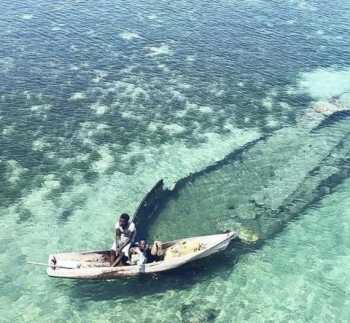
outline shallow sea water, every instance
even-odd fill
[[[320,107],[335,105],[342,111],[350,109],[350,4],[342,1],[325,2],[300,0],[278,1],[261,0],[204,2],[178,1],[27,1],[6,1],[1,1],[0,38],[0,302],[0,322],[262,322],[349,322],[350,210],[349,170],[350,150],[350,120],[346,112],[330,117],[311,112]],[[258,245],[232,244],[226,252],[153,279],[148,277],[120,281],[80,282],[49,279],[44,269],[26,264],[29,260],[46,262],[48,254],[61,251],[110,248],[115,218],[121,212],[133,213],[141,200],[159,179],[164,178],[166,187],[172,188],[177,181],[210,166],[260,138],[267,138],[243,152],[242,159],[230,161],[185,186],[178,196],[168,202],[149,230],[149,236],[163,238],[212,232],[228,228],[247,227],[260,233],[264,241]]]

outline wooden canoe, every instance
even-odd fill
[[[164,260],[147,263],[143,265],[127,265],[112,267],[110,265],[110,250],[100,251],[75,252],[67,253],[61,253],[49,256],[49,261],[47,273],[50,277],[77,279],[110,279],[136,276],[142,274],[148,274],[166,271],[179,267],[187,263],[206,257],[223,250],[228,246],[231,240],[237,236],[237,232],[230,232],[220,234],[194,237],[166,242],[162,243],[162,247],[165,251],[165,255]],[[195,243],[200,244],[200,248],[183,254],[167,256],[168,250],[172,250],[180,245],[192,245]],[[52,259],[57,260],[54,266]]]

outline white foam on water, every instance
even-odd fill
[[[161,123],[157,123],[157,122],[152,121],[148,124],[147,129],[153,132],[157,131],[158,128],[162,126],[162,124]]]
[[[91,105],[91,109],[97,114],[95,115],[102,115],[109,111],[111,109],[108,106],[101,104],[97,102],[98,103],[95,103]]]
[[[265,97],[262,101],[262,106],[268,110],[271,111],[273,107],[274,101],[272,97]]]
[[[55,158],[55,159],[62,167],[70,166],[74,163],[79,162],[86,162],[89,160],[90,154],[88,153],[83,154],[79,153],[76,153],[75,155],[70,158],[65,157],[65,158],[60,157],[56,155]],[[63,145],[66,141],[65,138],[62,142]],[[79,176],[80,180],[76,182],[79,183],[81,178]]]
[[[172,55],[174,51],[170,48],[170,46],[166,44],[163,44],[157,47],[154,46],[145,48],[149,53],[146,55],[152,57],[161,56]]]
[[[82,92],[77,92],[73,94],[72,94],[70,98],[69,99],[69,100],[76,101],[83,100],[87,98],[86,93]]]
[[[38,138],[32,142],[32,150],[35,151],[43,151],[51,147],[51,144],[47,142],[46,142],[44,138]]]
[[[187,101],[187,99],[185,95],[179,91],[173,88],[170,88],[169,91],[172,95],[174,99],[177,99],[177,101],[183,101],[181,102]]]
[[[284,111],[292,110],[294,108],[287,103],[282,101],[278,103],[279,105],[283,110]]]
[[[23,167],[15,160],[10,160],[8,161],[7,162],[7,175],[6,173],[7,181],[11,184],[16,184],[27,171],[27,169]]]
[[[206,106],[201,106],[197,108],[199,109],[198,110],[203,113],[206,114],[213,113],[214,111],[212,107]]]
[[[16,129],[15,131],[15,126],[13,125],[8,125],[10,126],[5,126],[2,131],[2,135],[5,136],[10,136],[15,133]],[[1,121],[1,117],[0,119]]]
[[[129,74],[133,72],[134,69],[138,67],[138,65],[136,64],[134,65],[128,65],[120,70],[120,73],[126,74],[130,75]]]
[[[34,15],[32,14],[23,14],[22,16],[21,14],[21,19],[25,20],[29,20],[33,19]]]
[[[55,26],[50,29],[53,31],[61,31],[62,29],[62,28],[58,26]]]
[[[158,16],[155,14],[153,13],[149,15],[146,17],[150,20],[154,20],[158,19]]]
[[[168,124],[163,126],[163,129],[169,133],[171,135],[178,134],[185,131],[186,130],[185,127],[182,126],[178,124],[174,123],[172,124]]]
[[[277,120],[271,115],[270,115],[268,116],[267,116],[265,120],[266,120],[266,126],[272,129],[276,129],[280,127],[280,122]]]
[[[220,88],[220,84],[216,82],[211,84],[208,87],[208,92],[213,95],[217,97],[222,97],[225,93],[225,91],[224,90]]]
[[[168,73],[170,72],[170,70],[166,64],[158,64],[158,66],[157,64],[158,68],[160,68],[163,72]]]
[[[35,105],[31,106],[30,110],[39,114],[41,114],[45,113],[51,109],[52,107],[52,105],[48,104],[41,104],[39,105]]]
[[[134,32],[125,31],[120,33],[119,32],[119,36],[123,39],[129,41],[136,39],[142,38],[138,33]]]
[[[113,83],[109,89],[110,92],[115,92],[117,93],[119,97],[128,97],[132,99],[132,101],[135,101],[141,96],[148,98],[149,96],[146,90],[140,86],[134,84],[129,82],[122,81],[118,81]]]
[[[190,62],[191,63],[195,61],[196,61],[197,57],[196,59],[196,55],[190,55],[186,56],[186,62]]]
[[[194,87],[190,84],[182,81],[178,82],[177,81],[177,86],[180,90],[181,89],[187,90],[190,89]]]
[[[126,119],[135,120],[141,121],[143,119],[141,115],[137,115],[131,111],[125,111],[121,112],[121,114],[122,118]]]
[[[192,110],[196,110],[198,109],[198,105],[194,103],[191,103],[187,100],[184,108],[180,110],[177,110],[174,114],[175,116],[179,118],[183,118],[188,112]]]
[[[51,190],[56,189],[60,187],[60,183],[58,179],[57,181],[56,175],[52,174],[48,174],[50,175],[46,175],[45,178],[43,185],[43,186],[49,190]]]
[[[75,65],[71,64],[70,66],[70,70],[73,71],[78,71],[79,69],[79,67]]]
[[[93,170],[99,173],[103,173],[107,170],[112,166],[114,162],[114,158],[110,148],[106,145],[104,145],[99,147],[97,151],[100,157],[100,159],[94,162],[91,167]]]
[[[92,147],[96,146],[96,145],[93,139],[94,136],[100,135],[104,133],[110,129],[111,128],[107,125],[102,123],[92,122],[84,122],[80,124],[80,128],[77,132],[77,136],[81,141],[84,145],[90,146]]]

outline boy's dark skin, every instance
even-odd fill
[[[139,243],[139,248],[144,254],[147,260],[147,262],[159,261],[160,259],[160,257],[156,255],[152,255],[150,246],[149,246],[145,240],[141,240]]]
[[[113,267],[118,265],[122,259],[123,257],[123,253],[121,252],[126,245],[130,242],[130,238],[126,239],[123,243],[117,244],[117,246],[116,251],[112,250],[111,253],[111,266]],[[119,226],[125,230],[128,227],[129,223],[129,216],[126,214],[122,214],[119,219]],[[121,236],[121,232],[118,230],[116,230],[116,241],[120,241]]]

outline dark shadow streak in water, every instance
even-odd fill
[[[312,183],[314,177],[317,177],[319,172],[322,171],[322,167],[329,167],[329,160],[334,159],[334,155],[342,149],[346,149],[346,145],[349,141],[349,135],[342,139],[338,144],[323,160],[320,165],[317,166],[306,175],[304,180],[295,191],[291,193],[288,199],[279,207],[275,217],[279,219],[270,230],[269,234],[264,237],[264,240],[271,239],[283,231],[290,221],[294,220],[311,206],[316,204],[322,200],[322,198],[332,192],[336,187],[344,182],[350,175],[350,151],[342,157],[332,161],[331,166],[337,169],[338,171],[331,174],[322,180],[312,189],[310,189],[310,183]],[[265,214],[267,212],[272,212],[272,210],[265,210]]]
[[[348,177],[347,170],[348,161],[342,157],[339,157],[330,164],[329,163],[333,153],[338,154],[346,142],[348,138],[344,138],[337,146],[334,151],[332,150],[322,161],[318,166],[313,169],[306,175],[304,180],[295,191],[290,193],[285,203],[276,210],[264,209],[256,209],[256,216],[258,218],[267,213],[281,218],[283,221],[276,221],[276,228],[273,228],[272,233],[263,238],[269,238],[277,232],[282,230],[285,224],[308,206],[318,201],[326,194],[328,190],[334,187],[340,183],[344,177],[345,172]],[[242,160],[245,152],[253,148],[257,143],[266,142],[271,135],[260,138],[227,155],[224,159],[196,173],[191,174],[177,182],[173,190],[163,190],[163,184],[161,180],[158,184],[162,185],[158,189],[159,195],[152,195],[152,199],[149,204],[155,203],[156,207],[150,212],[141,204],[135,214],[135,220],[139,223],[140,219],[147,219],[139,227],[143,228],[142,237],[147,237],[147,233],[149,229],[160,214],[170,199],[177,200],[179,192],[187,185],[193,185],[197,178],[208,175],[212,172],[218,170],[227,164],[237,160]],[[343,111],[341,112],[336,112],[329,116],[318,126],[311,131],[314,133],[323,128],[331,126],[338,121],[349,118],[350,111]],[[334,174],[320,183],[316,177],[320,167],[336,166],[339,168],[338,175]],[[306,184],[310,182],[312,186],[311,191],[302,193],[304,187],[310,187]],[[299,201],[304,194],[308,195],[308,200],[301,203]],[[311,183],[314,178],[318,183],[320,187],[315,189],[315,185]],[[334,178],[339,179],[337,184]],[[322,190],[325,186],[326,190]],[[146,201],[148,196],[145,196]]]
[[[321,122],[317,127],[312,130],[312,132],[316,132],[321,129],[332,125],[338,121],[343,120],[341,119],[349,118],[350,116],[350,110],[346,110],[342,111],[339,111],[334,113]]]
[[[176,199],[178,193],[184,186],[189,185],[195,182],[197,178],[217,170],[229,163],[242,159],[243,155],[246,150],[251,148],[258,143],[266,140],[271,135],[266,135],[246,144],[240,148],[230,153],[224,158],[200,171],[191,174],[181,179],[177,182],[172,190],[164,189],[164,185],[163,180],[158,181],[151,191],[147,194],[138,207],[134,215],[134,220],[138,228],[138,239],[143,238],[147,238],[147,233],[159,214],[160,214],[162,209],[170,199]]]
[[[335,112],[330,115],[324,120],[314,129],[311,131],[314,132],[324,127],[330,126],[337,122],[338,121],[348,117],[350,117],[350,109],[348,106],[346,109],[342,109],[342,111]],[[332,96],[328,101],[336,105],[339,104],[339,101],[343,95],[350,94],[350,91],[345,91],[340,94],[335,96]]]

